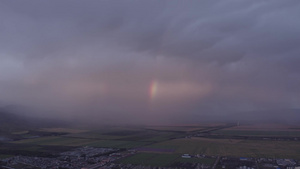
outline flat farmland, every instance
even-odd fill
[[[147,142],[130,141],[114,140],[98,140],[96,141],[91,143],[85,144],[83,145],[85,146],[100,147],[117,148],[125,148],[129,149],[130,148],[134,148],[147,145],[147,144],[151,144]]]
[[[202,130],[207,128],[203,126],[199,127],[201,126],[154,126],[152,127],[147,127],[146,129],[161,131],[179,132],[189,132]]]
[[[262,136],[260,137],[266,136],[289,137],[300,137],[300,131],[297,127],[297,126],[286,125],[278,124],[254,124],[252,125],[248,125],[234,126],[232,127],[214,131],[211,133],[213,134],[229,135],[236,136]]]
[[[59,132],[72,133],[80,133],[88,131],[86,130],[81,129],[65,128],[41,128],[40,131],[50,132],[54,132],[61,133]]]
[[[38,138],[26,139],[12,142],[15,143],[27,144],[38,145],[53,145],[70,146],[82,146],[90,143],[95,142],[95,140],[89,139],[76,138],[60,137],[55,136],[52,136],[48,137],[40,137]]]
[[[130,160],[137,161],[136,164],[141,164],[138,158],[143,158],[146,164],[156,165],[161,164],[165,166],[173,162],[182,162],[181,154],[202,154],[214,156],[221,155],[221,156],[252,157],[288,158],[300,159],[300,141],[266,140],[234,139],[228,139],[231,137],[213,138],[209,137],[216,134],[228,135],[263,136],[280,136],[284,137],[293,136],[293,137],[300,136],[300,131],[287,127],[283,127],[268,131],[253,127],[237,126],[231,127],[229,124],[227,129],[223,129],[222,126],[191,126],[198,131],[189,133],[185,131],[183,133],[183,128],[190,128],[185,126],[176,126],[170,131],[166,131],[166,126],[163,126],[162,130],[154,130],[144,127],[130,128],[114,127],[102,128],[98,130],[78,130],[59,128],[42,129],[45,133],[49,132],[54,135],[48,135],[44,136],[42,132],[39,138],[29,138],[16,141],[11,141],[8,143],[16,145],[15,151],[19,150],[25,153],[35,152],[51,152],[52,147],[69,148],[85,146],[114,148],[125,149],[136,149],[139,154],[124,161],[129,164]],[[185,136],[190,136],[194,133],[200,133],[207,130],[212,130],[205,133],[211,133],[212,135],[206,134],[209,136],[185,138]],[[3,147],[3,155],[13,155],[17,153],[9,153],[8,148]],[[163,160],[160,162],[153,154],[160,156]],[[26,135],[26,132],[20,132],[19,135]],[[56,135],[55,132],[60,133],[67,133],[60,135]]]
[[[168,140],[172,138],[184,137],[183,136],[185,135],[181,134],[172,132],[162,132],[145,130],[131,131],[123,130],[118,131],[103,132],[95,131],[70,134],[69,134],[64,137],[80,138],[85,139],[106,140],[115,140],[132,141],[137,142],[135,141],[150,142],[156,142]]]
[[[245,125],[247,124],[236,126],[230,127],[232,128],[224,129],[225,130],[238,130],[245,131],[249,130],[262,131],[300,131],[300,129],[299,125],[295,125],[279,124],[271,124],[265,123],[267,124],[251,124]]]
[[[40,145],[62,146],[88,146],[97,147],[126,148],[133,148],[150,144],[151,142],[128,141],[118,140],[108,140],[90,139],[80,138],[66,137],[60,136],[62,137],[53,136],[51,137],[43,137],[30,139],[26,139],[12,142],[12,143],[19,144]]]
[[[97,132],[91,131],[93,132],[87,132],[71,134],[66,135],[66,137],[81,138],[87,139],[91,139],[108,140],[116,140],[123,139],[129,136],[112,135],[108,135],[100,133],[101,132]]]
[[[176,139],[146,146],[146,147],[151,148],[159,148],[163,149],[163,148],[167,149],[174,148],[174,153],[187,154],[185,153],[192,154],[198,154],[215,155],[245,157],[259,157],[282,158],[290,158],[299,159],[300,155],[300,143],[296,141],[281,141],[259,140],[245,140],[223,139],[219,139],[197,138],[193,138],[189,139]]]
[[[284,131],[264,130],[231,130],[228,129],[224,130],[220,130],[212,132],[212,133],[216,134],[229,135],[249,136],[271,136],[288,137],[300,137],[300,131],[294,131],[290,130]]]
[[[11,155],[2,155],[1,153],[0,158],[1,159],[6,159],[4,158],[14,157]]]
[[[12,143],[2,143],[0,147],[0,157],[2,154],[2,157],[11,156],[21,155],[26,156],[35,156],[48,157],[52,157],[62,152],[71,150],[72,149],[76,147],[69,146],[65,146],[47,145],[40,145],[32,144]]]
[[[46,129],[40,129],[44,132],[54,132],[52,133],[69,132],[63,135],[57,136],[43,136],[35,138],[29,138],[11,142],[11,143],[18,144],[38,145],[61,146],[87,146],[100,147],[123,148],[135,148],[144,146],[158,142],[168,140],[174,137],[183,136],[177,133],[169,132],[162,132],[152,131],[141,128],[104,128],[100,130],[87,131],[83,130],[77,130],[61,128],[48,128]]]
[[[160,131],[160,132],[165,131],[171,132],[186,133],[200,131],[205,131],[210,129],[222,127],[228,125],[225,123],[213,123],[209,124],[193,125],[182,125],[164,126],[149,126],[144,128],[146,129]]]

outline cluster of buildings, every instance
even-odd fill
[[[237,169],[300,169],[300,164],[294,160],[292,159],[283,159],[263,158],[246,158],[242,157],[240,158],[226,157],[222,157],[219,163],[220,166],[223,166],[220,168]]]
[[[120,158],[126,157],[133,152],[119,152],[119,149],[105,148],[83,147],[74,150],[62,153],[56,158],[37,157],[21,156],[16,156],[4,159],[2,159],[0,164],[0,168],[26,168],[57,169],[94,169],[99,168],[108,164]]]
[[[260,164],[261,168],[265,168],[267,169],[272,168],[289,169],[300,169],[300,165],[299,162],[294,161],[296,160],[290,159],[276,159],[264,158],[260,158],[258,159],[257,160],[259,164]]]
[[[220,160],[219,165],[223,167],[221,168],[227,169],[225,168],[232,169],[257,169],[259,168],[258,164],[254,158],[246,158],[242,157],[240,158],[226,157],[222,157]]]
[[[141,165],[123,164],[112,164],[108,166],[103,167],[100,169],[113,169],[111,168],[120,169],[211,169],[211,167],[206,168],[206,167],[203,166],[203,164],[197,163],[180,163],[180,165],[167,167],[161,167],[149,166]]]
[[[191,156],[188,158],[209,158],[214,159],[216,160],[215,164],[204,164],[197,162],[193,163],[181,162],[176,162],[171,165],[168,167],[160,167],[140,165],[124,164],[115,163],[111,163],[100,168],[103,169],[110,169],[114,168],[125,169],[222,169],[277,169],[300,169],[300,164],[295,161],[296,160],[290,159],[281,159],[259,158],[246,158],[242,157],[238,158],[234,157],[220,157],[200,155],[195,155],[183,154],[181,158],[185,158],[187,156]]]
[[[125,164],[119,163],[115,161],[117,160],[134,154],[137,152],[129,150],[127,151],[122,151],[118,149],[107,148],[82,147],[74,150],[61,153],[58,157],[54,158],[39,157],[19,156],[10,157],[5,159],[0,160],[0,168],[12,169],[15,168],[30,168],[53,169],[123,169],[177,169],[181,168],[192,169],[252,169],[300,169],[300,162],[292,159],[282,159],[260,158],[246,158],[242,157],[238,158],[234,157],[226,157],[212,156],[183,154],[181,157],[183,159],[191,159],[195,162],[183,162],[186,160],[180,160],[171,164],[170,166],[166,167],[159,167],[139,165]],[[207,161],[209,158],[211,161],[215,161],[214,164],[203,164],[195,158],[200,158]]]
[[[212,167],[212,165],[205,164],[201,163],[195,163],[179,162],[175,162],[177,163],[173,163],[171,166],[171,169],[179,169],[183,168],[188,169],[211,169]]]

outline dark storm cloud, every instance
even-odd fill
[[[59,115],[75,118],[101,118],[114,122],[133,122],[135,117],[141,122],[155,123],[179,121],[189,121],[195,117],[205,117],[210,114],[219,115],[228,115],[232,112],[243,112],[255,110],[283,108],[299,108],[300,65],[300,23],[297,18],[300,14],[300,4],[299,0],[276,1],[191,1],[187,2],[179,1],[42,1],[35,0],[25,1],[9,1],[1,0],[0,5],[0,100],[2,104],[20,104],[35,107],[41,115]],[[154,121],[158,116],[161,121]]]

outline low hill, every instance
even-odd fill
[[[20,111],[17,112],[11,109],[5,108],[7,107],[1,108],[0,109],[0,135],[5,135],[15,131],[29,130],[38,128],[53,127],[62,127],[66,126],[66,123],[61,121],[46,119],[35,117],[23,115]]]

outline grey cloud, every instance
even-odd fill
[[[300,79],[299,70],[300,23],[297,18],[300,10],[300,2],[296,0],[278,1],[191,1],[184,3],[180,1],[42,1],[35,0],[25,1],[14,1],[2,0],[0,4],[0,90],[2,94],[0,100],[4,104],[25,104],[43,110],[51,111],[54,115],[63,114],[67,117],[101,117],[112,120],[117,116],[121,116],[129,122],[135,121],[129,116],[136,116],[146,123],[148,119],[160,117],[161,121],[176,121],[175,117],[190,121],[194,115],[206,117],[211,113],[216,115],[272,108],[298,108]],[[160,90],[162,94],[156,98],[159,102],[153,102],[154,95]],[[150,86],[156,84],[157,92]],[[50,113],[39,113],[45,116]],[[121,122],[122,118],[114,120]]]

